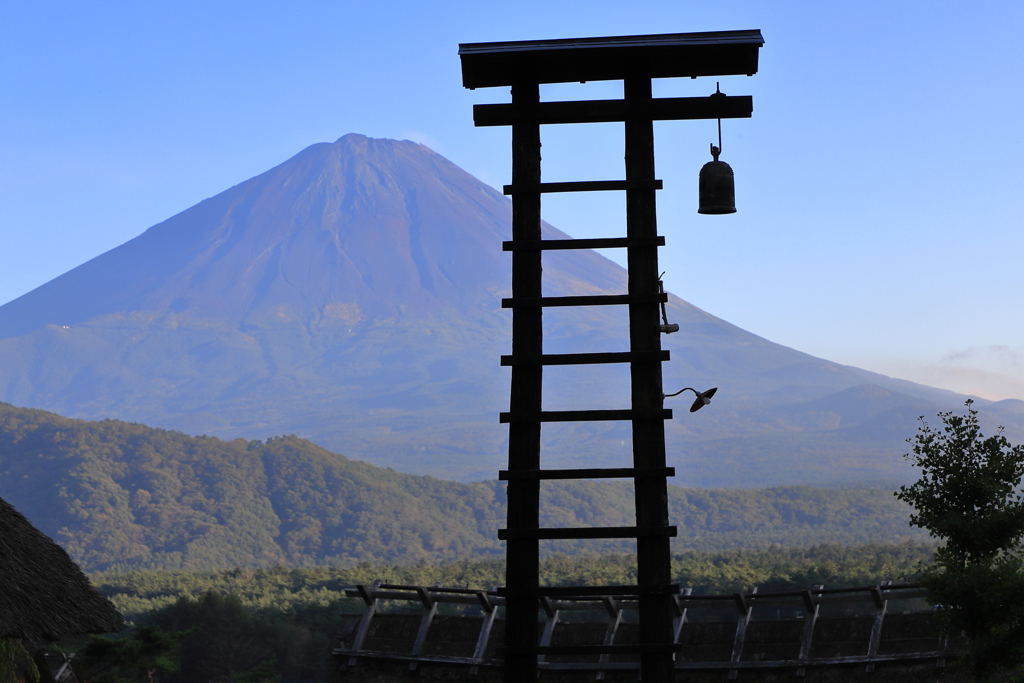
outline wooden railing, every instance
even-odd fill
[[[870,672],[878,663],[934,660],[941,667],[947,658],[960,656],[933,623],[924,627],[931,632],[892,653],[883,651],[883,631],[891,602],[924,598],[927,592],[917,585],[888,583],[856,588],[828,589],[818,586],[808,590],[768,593],[751,592],[720,595],[692,595],[689,588],[672,595],[675,608],[674,643],[684,645],[675,662],[676,669],[729,671],[729,678],[735,678],[739,670],[792,668],[801,676],[809,666],[862,664]],[[346,596],[362,599],[365,607],[353,629],[339,639],[333,655],[347,666],[355,666],[360,658],[409,661],[410,670],[426,662],[473,667],[503,665],[492,639],[498,610],[506,603],[501,591],[379,584],[346,589]],[[599,594],[600,587],[547,589],[554,594],[539,599],[538,609],[544,620],[540,641],[540,668],[552,670],[594,670],[600,680],[603,671],[638,669],[642,644],[619,643],[625,625],[624,613],[638,608],[636,596]],[[424,654],[440,604],[477,605],[483,614],[471,656]],[[422,608],[417,634],[408,651],[385,652],[366,647],[374,621],[385,601],[416,602]],[[815,641],[821,638],[821,609],[836,606],[860,615],[828,619],[831,624],[870,620],[870,633],[855,645],[860,651],[852,654],[849,640],[844,647],[848,652],[823,654],[814,650],[829,649],[829,644]],[[561,620],[565,611],[600,611],[608,617],[601,645],[558,645],[560,629],[567,632],[574,627]],[[768,631],[774,624],[787,624],[789,632],[801,634],[795,639],[776,641],[770,649],[791,651],[790,657],[753,652],[750,635],[753,623]],[[720,646],[718,657],[706,656],[711,650],[696,632],[704,627],[735,618],[728,659]],[[928,613],[919,608],[916,613],[928,621]]]

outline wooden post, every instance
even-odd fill
[[[424,613],[411,654],[414,657],[420,655],[425,644],[432,621],[437,612],[437,603],[431,598],[428,588],[417,587],[416,590],[424,609]],[[417,668],[417,662],[414,661],[409,663],[409,670],[414,672]]]
[[[669,683],[674,674],[674,656],[667,648],[673,641],[672,597],[666,591],[671,581],[669,536],[642,536],[637,539],[637,556],[639,596],[639,638],[641,643],[667,646],[663,652],[646,652],[641,655],[641,677],[645,683]],[[632,421],[634,467],[655,469],[666,467],[664,419],[652,417],[663,409],[663,395],[661,361],[631,361],[631,408],[642,416]],[[653,297],[659,293],[657,246],[631,246],[627,248],[628,294],[652,296],[650,303],[629,303],[629,333],[631,354],[661,352],[660,305]],[[624,99],[626,103],[625,139],[625,173],[627,182],[655,181],[653,121],[650,112],[652,94],[650,78],[634,75],[624,79]],[[636,523],[638,527],[652,528],[669,526],[667,498],[667,479],[663,477],[642,477],[635,480]],[[627,238],[653,240],[657,235],[655,190],[632,188],[626,190]]]
[[[622,611],[616,603],[614,597],[606,596],[602,601],[609,616],[609,620],[603,642],[603,645],[608,646],[614,645],[618,629],[622,621]],[[599,663],[606,663],[610,661],[610,655],[606,653],[599,656]],[[596,680],[604,680],[605,674],[604,670],[599,670],[596,676]]]
[[[470,676],[478,675],[479,669],[478,665],[483,659],[497,613],[497,608],[489,599],[487,595],[484,591],[479,591],[476,595],[481,604],[483,612],[483,619],[473,656],[474,665],[470,669]]]
[[[682,606],[682,601],[675,597],[673,601],[674,605],[675,617],[673,625],[673,643],[678,643],[681,635],[682,629],[687,621],[687,608]],[[685,588],[682,594],[687,596],[692,594],[692,588]]]
[[[533,647],[538,646],[537,596],[539,569],[539,544],[536,535],[510,538],[506,542],[506,585],[507,589],[505,646],[512,648]],[[539,185],[541,180],[540,125],[527,116],[512,124],[512,185]],[[513,479],[508,482],[507,529],[512,530],[535,530],[539,528],[539,479]],[[540,420],[511,422],[509,426],[509,471],[540,469]],[[510,412],[540,414],[542,399],[542,365],[520,365],[511,368]],[[514,309],[512,325],[512,356],[540,356],[543,351],[542,307]],[[515,250],[512,254],[512,298],[538,298],[542,296],[541,250]],[[539,192],[513,194],[512,236],[514,241],[539,242],[541,238],[541,196]],[[537,680],[537,654],[514,651],[505,655],[505,682],[514,683]],[[512,102],[519,112],[527,112],[539,105],[539,84],[521,83],[512,86]]]
[[[370,628],[372,618],[376,612],[378,607],[378,603],[376,598],[372,596],[371,588],[364,585],[357,585],[356,587],[360,596],[364,601],[366,608],[360,620],[359,625],[352,646],[353,651],[363,649],[363,645]],[[357,662],[357,657],[351,657],[348,662],[348,666],[355,666]]]
[[[555,628],[559,622],[560,614],[560,610],[554,608],[553,602],[548,597],[541,597],[539,601],[544,611],[546,618],[539,645],[545,647],[550,646]],[[544,655],[538,655],[535,660],[539,662],[544,660]]]
[[[877,611],[870,633],[867,656],[872,659],[878,654],[883,624],[887,609],[887,601],[884,597],[882,592],[881,587],[871,587],[871,595]],[[866,666],[865,671],[869,673],[875,671],[875,662],[869,661]]]
[[[742,652],[744,647],[746,631],[752,614],[752,606],[746,601],[745,596],[741,593],[735,593],[734,598],[738,612],[737,622],[732,653],[731,652],[730,663],[737,663],[741,660]],[[738,675],[738,669],[732,668],[729,672],[728,679],[732,680],[736,679]],[[755,587],[752,592],[756,594],[757,588]]]
[[[801,594],[805,604],[806,613],[804,629],[798,656],[799,661],[804,662],[809,659],[812,645],[814,631],[819,612],[819,605],[815,600],[812,591],[804,590]],[[806,667],[799,667],[796,672],[796,676],[801,677],[806,674]],[[815,585],[815,590],[823,588],[822,586]]]

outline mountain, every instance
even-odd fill
[[[0,308],[0,400],[87,419],[115,418],[198,434],[252,439],[292,433],[355,458],[399,470],[465,480],[492,478],[505,460],[506,429],[496,418],[507,407],[508,373],[497,357],[509,351],[510,315],[499,307],[510,286],[510,260],[500,243],[510,237],[510,201],[422,144],[349,135],[332,144],[315,144],[282,164],[194,206]],[[900,455],[919,415],[961,407],[965,397],[811,357],[744,331],[673,296],[667,314],[682,330],[664,338],[673,360],[665,365],[666,388],[720,386],[713,407],[690,416],[685,399],[668,399],[678,414],[667,426],[670,456],[686,486],[732,486],[907,479]],[[545,463],[557,467],[627,464],[630,456],[628,423],[584,423],[544,426]],[[627,350],[625,312],[619,306],[546,311],[546,352]],[[546,409],[628,407],[628,368],[615,366],[546,368]],[[551,251],[544,255],[545,294],[553,296],[625,292],[626,271],[595,252]],[[1024,414],[1015,406],[981,402],[984,417],[1006,424],[1009,435],[1024,434]],[[548,237],[568,238],[550,225],[543,226]]]
[[[295,437],[278,437],[265,442],[197,437],[115,420],[83,421],[0,403],[0,495],[60,544],[87,570],[128,569],[203,569],[269,565],[351,565],[364,561],[399,564],[497,557],[503,552],[496,534],[506,515],[504,485],[496,481],[463,483],[401,473],[352,460]],[[674,522],[681,529],[674,550],[745,548],[926,540],[924,532],[908,527],[909,507],[894,498],[891,489],[790,487],[744,491],[671,488],[669,500]],[[628,482],[563,482],[544,489],[542,525],[621,526],[634,523],[633,489]],[[625,541],[547,542],[545,552],[624,551]]]

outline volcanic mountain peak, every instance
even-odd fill
[[[128,311],[145,312],[145,319],[218,319],[235,324],[270,318],[281,320],[340,316],[341,320],[437,310],[439,302],[476,298],[495,285],[501,238],[508,232],[510,209],[508,200],[426,147],[409,141],[376,140],[350,133],[332,144],[315,144],[280,165],[172,217],[125,244],[90,261],[5,306],[0,321],[0,336],[17,336],[45,324],[74,325],[112,315],[121,320]]]
[[[505,457],[507,431],[496,417],[508,404],[508,375],[498,358],[510,348],[510,320],[500,301],[510,287],[510,259],[500,246],[510,235],[510,200],[421,144],[350,135],[333,142],[313,145],[278,166],[214,196],[0,308],[0,400],[90,419],[111,417],[191,432],[253,439],[294,432],[337,452],[408,471],[464,478],[492,476]],[[720,386],[714,409],[667,423],[669,451],[687,453],[686,484],[728,485],[841,482],[847,469],[860,479],[897,476],[903,439],[866,446],[838,426],[922,399],[948,409],[962,405],[962,397],[821,360],[767,341],[671,296],[667,316],[682,329],[663,340],[673,359],[665,365],[665,388]],[[622,306],[545,310],[545,353],[628,350],[628,322]],[[544,405],[548,411],[629,407],[628,366],[546,367]],[[544,425],[545,467],[628,465],[630,432],[626,423]],[[627,290],[626,271],[591,250],[544,252],[544,295],[621,294]],[[798,406],[859,385],[875,385],[900,395],[839,395],[822,403]],[[547,237],[569,237],[545,224]],[[782,460],[762,456],[770,447]]]

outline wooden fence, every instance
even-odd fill
[[[936,615],[923,604],[924,589],[915,585],[886,583],[860,588],[826,589],[818,585],[809,590],[769,593],[750,592],[721,595],[692,595],[688,588],[675,594],[674,642],[682,646],[674,664],[677,670],[723,670],[731,680],[742,670],[793,668],[801,676],[810,667],[829,665],[861,665],[871,672],[880,662],[908,663],[932,660],[939,666],[962,653],[941,632]],[[346,589],[346,595],[363,600],[365,611],[353,615],[352,629],[340,636],[333,653],[343,666],[355,666],[361,658],[406,661],[412,671],[422,662],[472,668],[503,666],[498,652],[504,628],[499,613],[505,602],[499,591],[381,584]],[[539,668],[549,670],[594,671],[599,681],[606,671],[639,670],[636,620],[637,598],[601,595],[599,587],[558,589],[558,595],[539,599],[538,618],[543,620],[540,642],[545,654],[539,657]],[[478,606],[480,616],[439,616],[439,604]],[[389,601],[419,603],[420,613],[381,613],[382,604]],[[566,613],[585,611],[601,616],[583,621]]]

